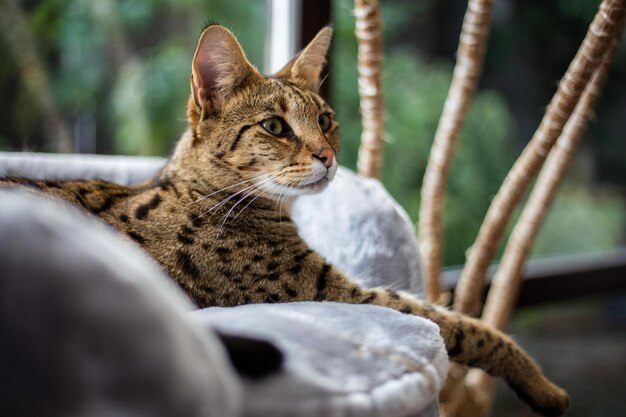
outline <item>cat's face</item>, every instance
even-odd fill
[[[323,29],[302,52],[275,75],[265,78],[248,62],[235,38],[222,26],[209,26],[201,36],[192,66],[192,95],[189,106],[189,115],[193,138],[193,146],[197,147],[209,165],[227,173],[225,180],[232,182],[248,181],[245,185],[263,192],[269,198],[285,198],[323,190],[333,178],[337,167],[336,154],[339,148],[338,124],[333,110],[317,93],[320,75],[330,41],[331,29]]]

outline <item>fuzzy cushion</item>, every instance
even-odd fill
[[[363,417],[408,417],[436,415],[435,401],[445,379],[447,370],[447,358],[438,327],[430,321],[417,317],[405,315],[390,309],[369,305],[352,305],[310,302],[302,303],[259,305],[247,305],[234,308],[210,308],[193,313],[194,318],[205,324],[216,328],[222,333],[265,339],[276,345],[285,355],[284,370],[261,381],[250,379],[244,380],[244,415],[252,417],[292,417],[358,416]]]
[[[3,190],[0,194],[0,333],[0,415],[15,417],[49,416],[206,417],[227,417],[240,415],[241,387],[229,365],[224,349],[212,332],[188,324],[184,314],[194,308],[179,289],[147,255],[133,245],[120,238],[107,227],[79,213],[32,195]]]
[[[382,286],[404,290],[420,295],[423,289],[423,278],[422,265],[415,234],[411,221],[405,211],[388,193],[379,181],[359,176],[345,168],[340,167],[336,178],[323,193],[301,197],[294,202],[292,213],[293,220],[299,227],[300,236],[314,249],[322,254],[333,264],[341,268],[349,276],[357,280],[366,287]]]

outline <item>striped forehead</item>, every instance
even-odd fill
[[[268,104],[273,104],[278,108],[274,109],[283,113],[298,113],[302,112],[313,113],[322,113],[328,111],[328,107],[324,101],[315,93],[301,88],[295,84],[281,79],[269,78],[268,80],[275,89],[270,99]]]
[[[266,78],[261,82],[242,92],[230,101],[230,110],[224,118],[232,123],[239,123],[242,117],[254,117],[262,112],[267,118],[272,114],[301,120],[310,119],[317,120],[318,115],[324,113],[334,113],[321,97],[315,93],[301,88],[291,82],[273,78]]]

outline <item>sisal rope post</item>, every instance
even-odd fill
[[[382,85],[383,37],[379,0],[355,0],[354,12],[356,17],[356,26],[355,31],[358,44],[358,86],[360,101],[360,109],[362,117],[362,131],[357,166],[359,174],[370,177],[379,178],[382,164],[384,125],[384,107]]]
[[[494,0],[469,0],[465,15],[459,41],[453,77],[435,135],[421,190],[421,202],[419,216],[419,237],[425,272],[427,297],[430,302],[437,302],[441,296],[440,272],[442,267],[443,239],[443,229],[442,220],[446,185],[450,165],[463,124],[482,71]]]
[[[469,252],[468,258],[458,283],[455,294],[455,310],[467,314],[476,315],[478,308],[486,271],[493,258],[512,213],[534,176],[545,160],[550,150],[561,133],[565,124],[570,117],[585,87],[606,53],[626,11],[626,0],[603,0],[577,53],[560,83],[538,128],[531,140],[511,169],[491,204],[479,231],[478,237]]]
[[[536,183],[507,243],[502,260],[494,277],[483,312],[482,321],[499,329],[504,329],[510,320],[522,282],[522,269],[535,239],[561,184],[576,149],[591,118],[619,42],[623,30],[618,30],[610,48],[600,66],[594,73],[571,117],[565,126],[563,132],[550,152],[538,177]],[[469,392],[480,393],[480,403],[485,411],[491,407],[493,392],[493,379],[482,371],[475,369],[468,373],[466,384]]]
[[[560,141],[566,148],[576,143],[589,118],[589,114],[596,100],[602,80],[611,58],[606,52],[607,45],[613,45],[613,39],[619,39],[623,25],[624,9],[624,1],[603,2],[599,11],[591,25],[587,36],[564,78],[567,83],[560,86],[538,130],[533,139],[543,136],[543,158],[537,164],[536,168],[522,165],[522,169],[515,170],[520,160],[516,164],[507,178],[514,172],[520,178],[529,181],[542,163],[552,144],[546,144],[546,137],[552,132],[555,141],[561,132],[554,134],[550,128],[557,130],[564,124],[568,123]],[[448,417],[472,417],[485,415],[492,402],[493,382],[485,373],[472,369],[466,377],[466,370],[459,366],[451,366],[448,380],[441,394],[442,408],[442,415]],[[473,284],[469,280],[466,289],[459,283],[461,288],[457,287],[457,301],[461,296],[461,303],[457,302],[456,307],[469,314],[475,313],[478,308],[480,294],[483,287],[484,273],[493,256],[494,247],[480,275],[475,277]],[[489,296],[491,305],[498,302],[503,316],[494,308],[493,312],[486,311],[485,321],[494,325],[512,310],[516,296],[509,294],[505,297],[502,292],[492,289]],[[545,188],[541,195],[546,196],[555,191],[560,181],[560,168],[564,171],[568,162],[558,156],[565,151],[559,150],[550,159],[546,166],[555,166],[556,162],[550,161],[561,161],[559,170],[547,167],[541,181],[551,181],[552,191]],[[567,122],[571,113],[561,112],[555,120],[549,109],[563,110],[563,104],[567,104],[567,97],[561,97],[561,101],[556,99],[564,87],[568,88],[563,94],[569,95],[572,105],[577,107],[571,122]],[[507,249],[511,258],[522,264],[529,251],[516,253],[518,249]],[[520,228],[528,230],[526,224],[536,213],[527,215],[517,223]],[[495,211],[505,227],[510,214]],[[469,296],[470,302],[463,303],[462,296],[468,296],[467,287],[474,293]],[[537,218],[538,222],[531,226],[538,230],[542,219]],[[510,271],[500,270],[499,276],[508,275]],[[519,232],[523,239],[529,238],[526,233]],[[585,88],[584,96],[580,97],[580,91]],[[523,188],[527,186],[527,182],[522,181]],[[588,80],[593,72],[591,85]],[[504,184],[499,194],[506,188]],[[528,174],[522,177],[519,172]],[[586,60],[579,59],[582,54]],[[518,203],[514,201],[512,209]],[[495,207],[493,202],[490,211]],[[503,292],[511,291],[510,287]],[[578,98],[570,97],[578,94]]]

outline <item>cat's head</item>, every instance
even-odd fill
[[[332,32],[330,28],[323,28],[306,48],[274,75],[264,76],[249,62],[235,37],[221,25],[211,25],[201,34],[192,64],[191,93],[188,108],[191,135],[187,149],[196,153],[196,161],[205,169],[212,169],[211,175],[220,175],[226,184],[246,181],[250,184],[255,184],[270,198],[286,197],[321,191],[333,179],[337,166],[336,156],[339,146],[338,124],[333,110],[317,93],[320,83],[320,75],[325,63]]]

